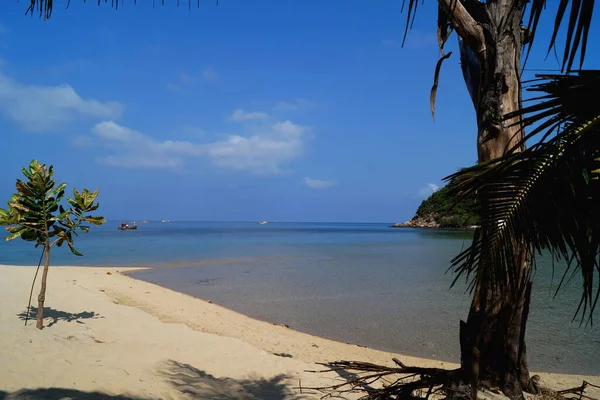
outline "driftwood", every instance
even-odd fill
[[[600,386],[592,384],[584,380],[581,386],[569,389],[558,391],[557,394],[562,396],[568,399],[577,399],[581,400],[583,399],[594,400],[598,400],[585,394],[585,389],[588,387],[592,387],[600,390]]]
[[[361,399],[368,400],[407,399],[427,399],[432,395],[448,389],[453,392],[462,391],[456,383],[460,381],[461,369],[449,370],[437,368],[425,368],[408,366],[395,358],[393,360],[398,367],[383,366],[365,362],[345,361],[326,363],[318,363],[328,369],[317,371],[307,371],[316,373],[329,372],[337,372],[344,381],[327,387],[311,388],[317,390],[325,393],[325,398],[335,392],[340,393],[365,393]]]
[[[306,371],[314,373],[336,372],[342,378],[340,383],[323,387],[304,388],[318,391],[324,394],[322,398],[326,398],[351,393],[363,394],[360,400],[423,400],[431,397],[447,399],[467,399],[472,400],[473,394],[470,383],[464,379],[464,372],[460,369],[425,368],[406,365],[396,358],[392,358],[397,367],[384,366],[365,362],[349,361],[341,361],[326,363],[317,363],[327,368],[323,370]],[[538,397],[547,399],[548,395],[554,399],[583,400],[598,400],[585,394],[585,389],[589,387],[600,388],[600,387],[585,381],[581,386],[556,392],[548,390]],[[496,388],[483,388],[477,392],[481,398],[507,398]]]

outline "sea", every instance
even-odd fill
[[[459,231],[423,230],[407,228],[391,229],[388,224],[368,223],[294,223],[276,222],[260,225],[255,222],[152,222],[138,225],[138,230],[117,231],[118,220],[109,222],[75,238],[76,248],[85,255],[77,258],[65,248],[56,248],[52,254],[52,265],[111,266],[143,266],[152,268],[132,273],[133,277],[214,302],[257,319],[287,325],[296,330],[340,341],[397,353],[459,362],[459,321],[466,318],[471,302],[466,283],[462,278],[450,289],[455,276],[448,269],[452,258],[471,243],[471,233]],[[540,257],[535,273],[531,309],[526,334],[530,365],[533,370],[600,375],[600,328],[574,317],[581,296],[581,279],[574,274],[558,293],[555,292],[566,265],[554,262],[548,257]],[[10,242],[0,242],[0,265],[37,265],[42,250],[21,239]]]

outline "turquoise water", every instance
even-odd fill
[[[272,223],[265,225],[250,223],[153,222],[139,227],[137,231],[117,231],[118,221],[113,221],[79,238],[77,247],[86,257],[74,257],[65,248],[53,253],[53,265],[149,265],[154,269],[137,272],[132,276],[212,301],[256,318],[288,325],[297,330],[338,340],[401,353],[457,361],[459,356],[458,337],[458,320],[466,317],[470,302],[462,283],[449,291],[453,276],[445,273],[450,259],[470,242],[470,233],[388,228],[386,224],[346,224]],[[542,260],[536,273],[530,320],[527,333],[530,364],[536,369],[576,373],[600,374],[597,350],[600,340],[600,329],[571,322],[579,297],[578,278],[574,279],[557,297],[552,297],[558,280],[551,280],[551,264]],[[37,262],[40,251],[21,241],[0,244],[0,264],[29,265]]]

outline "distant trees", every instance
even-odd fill
[[[9,234],[4,240],[8,241],[20,238],[27,241],[33,242],[35,247],[43,246],[44,266],[40,292],[38,296],[37,321],[36,328],[43,329],[43,309],[44,305],[51,250],[54,245],[60,247],[66,243],[73,255],[82,256],[74,247],[73,240],[79,231],[88,232],[91,225],[100,225],[106,221],[103,217],[88,214],[98,209],[99,204],[95,202],[98,195],[98,190],[91,192],[85,189],[81,192],[75,189],[73,193],[73,198],[67,197],[68,209],[62,204],[65,197],[66,183],[56,185],[53,179],[53,167],[40,164],[37,160],[33,160],[27,168],[23,168],[22,172],[26,180],[16,179],[16,192],[8,202],[7,209],[0,209],[0,225],[5,226]]]
[[[476,200],[476,196],[464,197],[456,195],[456,181],[450,181],[448,184],[435,192],[421,203],[416,212],[415,219],[419,219],[433,222],[441,228],[463,228],[471,226],[479,225],[481,220],[480,215],[480,208]]]

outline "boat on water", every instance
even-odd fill
[[[261,221],[257,222],[259,225],[263,225],[267,224],[267,221]]]
[[[133,230],[137,229],[137,223],[136,225],[135,222],[133,224],[121,223],[122,224],[118,226],[118,230]]]

